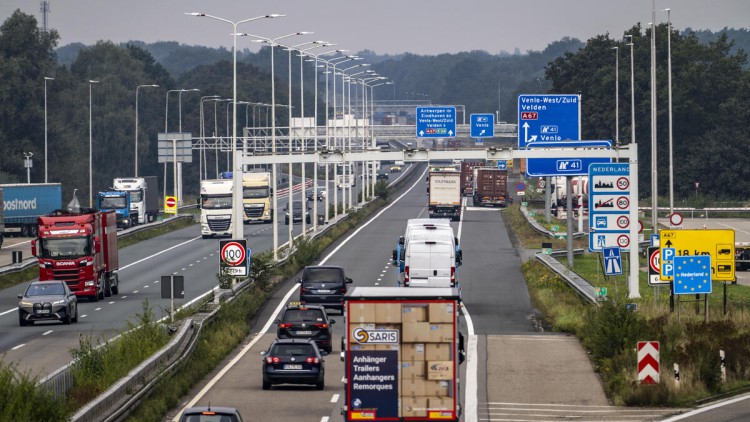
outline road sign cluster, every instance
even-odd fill
[[[609,247],[627,248],[630,244],[630,224],[634,224],[630,219],[630,203],[631,199],[630,188],[630,165],[626,163],[596,163],[589,166],[589,250],[593,252],[602,250]]]

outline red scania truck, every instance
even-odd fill
[[[81,208],[79,213],[62,210],[56,210],[47,215],[38,217],[38,238],[32,241],[32,254],[38,258],[39,266],[39,281],[63,280],[77,297],[87,297],[94,302],[119,292],[119,283],[117,271],[119,267],[118,253],[116,215],[114,211],[101,212],[94,209]]]

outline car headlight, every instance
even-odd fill
[[[52,302],[52,305],[61,305],[65,304],[65,300],[64,299],[60,299],[62,300],[59,300]]]
[[[25,301],[21,301],[20,303],[19,301],[19,306],[24,307],[29,307],[33,306],[33,303],[31,302]]]
[[[286,217],[289,217],[289,213],[287,212],[285,213]]]

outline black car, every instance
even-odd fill
[[[78,305],[76,296],[68,287],[64,281],[37,281],[29,284],[24,293],[18,295],[19,302],[18,304],[19,326],[32,325],[37,321],[58,320],[66,324],[73,322],[78,322]]]
[[[352,279],[345,276],[343,268],[339,266],[307,266],[302,273],[302,277],[296,281],[301,284],[299,300],[302,304],[318,305],[339,310],[343,313],[344,309],[344,296],[347,291],[347,284],[352,283]]]
[[[320,350],[330,353],[332,352],[332,335],[331,324],[335,324],[335,320],[329,320],[324,308],[320,306],[305,306],[289,305],[275,322],[278,326],[277,331],[277,338],[281,339],[300,338],[311,339],[315,341]]]
[[[294,200],[292,206],[292,210],[293,214],[292,223],[302,222],[303,209],[303,205],[302,201],[298,201]],[[288,204],[284,206],[285,216],[285,225],[290,225],[290,217]],[[311,223],[310,210],[308,206],[304,214],[306,223],[309,224]]]
[[[186,409],[181,416],[179,422],[243,422],[243,419],[238,409],[231,407],[205,406],[199,406]]]
[[[389,179],[389,177],[387,173],[378,173],[376,176],[376,180],[383,180],[388,181]]]
[[[321,201],[325,200],[326,196],[326,191],[324,190],[318,189],[317,191],[317,195],[315,193],[313,189],[308,189],[306,192],[306,197],[307,201],[313,201],[315,196],[317,196],[317,200]]]
[[[325,371],[324,359],[315,342],[310,339],[275,339],[267,351],[261,352],[263,356],[263,375],[262,388],[267,391],[273,384],[303,384],[314,385],[317,390],[323,390]]]

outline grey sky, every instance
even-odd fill
[[[202,0],[49,0],[51,12],[48,19],[49,25],[60,33],[60,46],[73,42],[92,44],[98,40],[127,41],[176,41],[184,44],[232,47],[232,25],[210,19],[187,16],[182,13],[197,11],[236,21],[271,13],[286,14],[283,18],[262,20],[241,24],[238,30],[271,38],[299,31],[314,31],[314,35],[296,38],[295,43],[316,40],[335,42],[340,47],[354,52],[367,49],[383,54],[411,53],[429,55],[475,50],[484,50],[493,54],[518,48],[521,52],[544,49],[548,43],[567,36],[585,40],[595,35],[608,33],[616,39],[634,24],[651,22],[652,0],[464,0],[380,0],[376,2],[364,2],[360,0],[256,0],[250,1]],[[656,10],[670,8],[674,28],[681,30],[686,28],[719,30],[725,27],[747,28],[750,21],[750,0],[656,0]],[[41,20],[40,0],[1,0],[0,15],[4,21],[16,8]],[[238,48],[259,48],[246,38],[238,38]],[[657,12],[657,22],[666,22],[666,12]]]

